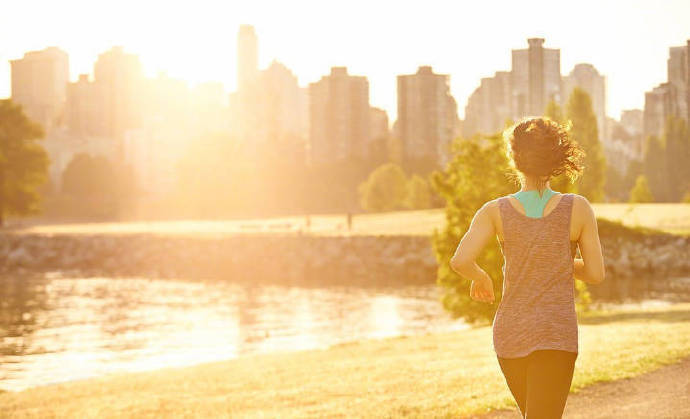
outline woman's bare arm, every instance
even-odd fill
[[[583,214],[583,224],[578,241],[580,251],[582,258],[576,258],[574,261],[574,274],[575,278],[591,284],[597,284],[602,282],[605,277],[605,271],[597,223],[595,215],[590,203],[586,198],[581,196],[578,200],[579,205],[582,209],[581,214]]]
[[[494,225],[488,212],[490,209],[487,202],[475,214],[468,230],[461,240],[453,256],[450,261],[450,267],[458,274],[472,281],[471,294],[471,298],[491,304],[494,300],[493,283],[490,276],[476,263],[476,260],[485,246],[496,234]]]

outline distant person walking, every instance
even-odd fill
[[[498,238],[504,258],[502,297],[492,322],[493,344],[499,366],[523,418],[562,418],[571,383],[578,351],[578,328],[574,298],[574,278],[593,284],[603,281],[605,273],[596,219],[589,201],[582,196],[572,193],[562,193],[551,190],[549,182],[551,177],[564,173],[573,181],[582,174],[583,151],[564,127],[544,116],[522,120],[505,130],[506,149],[515,176],[521,183],[520,191],[486,202],[476,213],[470,227],[460,242],[450,263],[456,272],[472,280],[470,295],[472,299],[490,304],[494,302],[493,280],[474,262],[483,248],[494,236]],[[575,258],[577,245],[583,258]]]

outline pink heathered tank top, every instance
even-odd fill
[[[497,356],[503,358],[516,358],[526,356],[534,350],[553,349],[578,353],[578,328],[574,297],[573,261],[577,245],[576,241],[570,241],[570,224],[574,194],[567,193],[562,195],[556,207],[548,214],[540,218],[531,218],[517,211],[511,204],[507,196],[498,199],[504,239],[500,244],[504,258],[503,273],[503,294],[493,321],[493,344]]]

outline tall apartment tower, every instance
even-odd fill
[[[529,38],[528,43],[528,49],[512,50],[512,105],[513,115],[515,119],[530,115],[542,115],[549,101],[553,100],[557,103],[561,102],[560,50],[543,48],[544,38]]]
[[[463,127],[463,136],[470,137],[476,133],[491,134],[501,129],[512,116],[511,107],[512,92],[511,85],[511,73],[506,71],[500,71],[495,73],[495,77],[490,77],[482,78],[480,85],[469,97],[465,110],[465,119]]]
[[[310,130],[308,148],[308,163],[312,165],[327,163],[338,160],[357,158],[364,159],[368,157],[370,134],[369,84],[367,78],[363,76],[353,76],[348,74],[346,67],[332,67],[329,75],[321,78],[318,82],[310,83],[309,88]]]
[[[11,68],[11,96],[12,100],[22,105],[27,116],[40,124],[46,132],[61,124],[62,116],[66,99],[66,89],[69,78],[68,54],[56,47],[49,47],[43,50],[27,52],[22,59],[10,60]]]
[[[396,125],[396,133],[402,144],[403,159],[432,158],[440,167],[448,161],[450,154],[449,146],[458,131],[459,125],[457,114],[457,104],[450,93],[449,74],[435,74],[430,66],[420,66],[416,74],[404,75],[397,76],[398,119]]]
[[[297,78],[286,66],[274,59],[267,68],[259,72],[255,89],[254,110],[257,123],[253,130],[258,139],[262,141],[271,141],[286,140],[295,141],[299,139],[304,140],[306,136],[303,115],[306,111]]]
[[[605,140],[607,131],[606,122],[606,78],[598,72],[594,66],[590,64],[582,63],[575,66],[568,76],[563,77],[563,105],[565,105],[569,99],[570,95],[575,87],[579,87],[588,93],[591,99],[593,110],[597,119],[598,134],[600,139]]]
[[[660,84],[652,90],[645,93],[644,122],[644,136],[654,135],[659,136],[663,135],[667,118],[671,116],[683,118],[690,123],[690,40],[683,46],[669,48],[669,57],[667,61],[667,82]]]
[[[98,96],[101,102],[102,135],[121,142],[126,130],[141,126],[142,110],[142,98],[141,94],[144,80],[142,69],[138,56],[125,52],[122,46],[116,46],[105,52],[100,54],[94,66],[94,81]]]
[[[240,25],[237,40],[237,61],[238,65],[237,72],[237,91],[246,90],[256,78],[258,74],[258,38],[252,25]]]
[[[69,83],[67,87],[67,99],[65,108],[66,124],[72,134],[85,136],[97,136],[103,134],[104,131],[101,104],[102,104],[101,98],[94,83],[89,81],[89,74],[80,74],[78,81],[73,83]]]
[[[667,61],[667,69],[668,81],[677,92],[677,101],[673,112],[676,116],[684,118],[688,121],[690,116],[688,102],[688,90],[690,74],[690,70],[687,65],[690,59],[690,39],[687,45],[669,48],[669,57]]]

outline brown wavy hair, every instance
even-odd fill
[[[570,122],[565,126],[547,117],[528,117],[519,121],[505,130],[503,136],[511,170],[507,176],[517,183],[524,183],[527,177],[533,178],[537,181],[539,189],[543,189],[547,181],[552,177],[565,173],[572,184],[581,175],[584,169],[583,162],[585,152],[570,134],[571,126]]]

